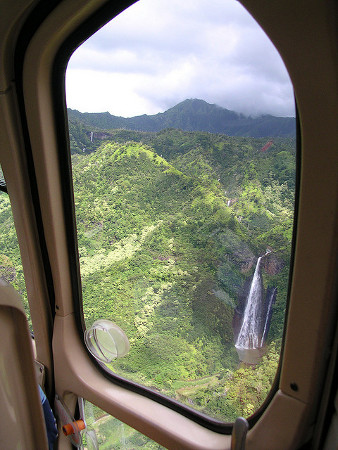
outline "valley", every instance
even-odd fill
[[[113,372],[172,398],[193,409],[223,421],[232,421],[239,415],[248,416],[260,406],[268,393],[277,369],[284,324],[291,250],[295,183],[295,141],[293,137],[256,138],[174,129],[151,132],[118,129],[100,130],[78,121],[70,122],[70,138],[84,317],[88,326],[100,318],[112,320],[126,332],[131,346],[129,354],[108,366]],[[240,363],[235,345],[242,322],[249,289],[259,257],[264,256],[260,265],[262,311],[267,314],[267,300],[273,291],[275,296],[270,306],[271,321],[259,341],[264,343],[261,357],[255,365]],[[0,276],[14,285],[22,295],[29,318],[21,264],[7,195],[0,194]]]
[[[261,404],[268,392],[276,372],[285,311],[293,219],[295,145],[293,138],[276,138],[268,151],[262,151],[267,139],[240,138],[201,132],[187,132],[169,129],[156,133],[115,130],[107,131],[96,150],[87,154],[73,153],[73,173],[85,320],[89,324],[100,318],[107,318],[118,324],[128,335],[131,346],[129,354],[109,367],[116,373],[184,403],[188,406],[222,420],[230,421],[240,414],[246,415]],[[261,273],[264,296],[274,288],[277,293],[274,304],[270,329],[261,362],[254,366],[240,364],[235,347],[236,322],[243,316],[247,293],[258,258],[266,253],[268,247],[269,253],[262,261]],[[245,390],[242,377],[248,381]]]

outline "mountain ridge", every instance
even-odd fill
[[[108,112],[98,113],[84,113],[68,108],[68,117],[70,121],[77,121],[89,126],[107,130],[112,129],[125,129],[137,131],[144,131],[157,132],[167,128],[181,129],[184,131],[200,131],[224,134],[231,136],[266,137],[295,137],[295,118],[289,117],[278,117],[270,115],[263,115],[255,118],[247,117],[243,115],[214,104],[210,104],[203,100],[197,99],[186,99],[164,112],[153,115],[141,115],[128,118],[112,115]]]

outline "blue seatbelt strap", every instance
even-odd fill
[[[54,443],[58,435],[57,429],[56,426],[56,421],[48,400],[45,394],[40,386],[39,385],[39,389],[41,401],[43,409],[46,427],[49,450],[53,450]]]

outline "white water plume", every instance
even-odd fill
[[[236,342],[235,347],[239,349],[256,349],[262,347],[263,340],[262,336],[260,339],[261,329],[261,319],[262,297],[262,287],[260,271],[260,264],[263,257],[270,253],[270,250],[267,250],[264,256],[258,258],[247,301],[244,313],[242,324]]]

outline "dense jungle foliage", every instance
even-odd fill
[[[70,124],[74,188],[85,321],[88,326],[100,318],[110,319],[121,327],[129,338],[131,346],[129,354],[110,365],[112,371],[178,400],[194,409],[225,421],[232,421],[239,415],[249,416],[262,404],[269,390],[277,369],[287,293],[293,218],[295,178],[295,140],[291,138],[275,138],[267,150],[263,151],[267,138],[233,137],[217,134],[169,129],[155,133],[121,130],[97,131],[78,122]],[[233,321],[236,310],[242,312],[246,285],[250,282],[258,257],[265,254],[267,247],[271,253],[263,260],[262,271],[264,290],[277,287],[277,298],[274,306],[266,353],[259,364],[252,366],[240,364],[234,345]],[[23,276],[17,248],[14,243],[15,232],[10,223],[10,205],[6,194],[0,194],[0,275],[22,292]]]
[[[267,151],[261,151],[267,139],[237,138],[200,132],[186,132],[171,129],[156,133],[147,133],[118,130],[107,132],[91,144],[99,146],[93,152],[73,154],[73,172],[85,319],[88,324],[99,318],[108,318],[122,327],[130,339],[130,353],[110,366],[113,371],[168,395],[196,409],[224,420],[232,420],[239,414],[248,415],[262,403],[273,380],[278,361],[275,343],[269,345],[269,350],[259,366],[238,368],[238,358],[234,345],[233,320],[235,308],[239,309],[244,286],[252,276],[257,259],[268,247],[271,252],[264,260],[262,275],[265,289],[277,287],[277,294],[269,336],[269,343],[279,341],[282,335],[287,287],[292,230],[295,168],[295,144],[293,139],[276,139]],[[238,398],[242,377],[243,373],[248,381],[247,389]]]

